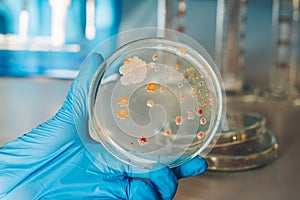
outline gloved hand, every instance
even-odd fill
[[[132,167],[120,162],[108,153],[105,149],[101,149],[101,159],[95,159],[86,148],[79,137],[78,133],[82,131],[88,131],[88,122],[87,97],[90,83],[97,68],[103,60],[100,55],[93,53],[84,63],[81,68],[83,68],[71,86],[70,90],[62,107],[54,117],[21,137],[7,144],[0,148],[0,199],[23,199],[21,200],[34,199],[171,199],[174,197],[178,183],[178,179],[199,174],[206,170],[207,164],[203,158],[197,157],[179,167],[171,169],[167,167],[162,167],[161,169],[143,173],[133,173]],[[116,163],[120,170],[118,170],[108,167],[112,163]]]

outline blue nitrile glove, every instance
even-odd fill
[[[98,66],[103,60],[101,56],[94,53],[85,61],[79,74],[72,84],[68,95],[62,107],[53,118],[35,128],[30,132],[0,148],[0,199],[20,199],[24,200],[41,199],[148,199],[172,199],[175,194],[178,183],[178,179],[199,174],[206,170],[207,164],[203,158],[197,157],[179,167],[171,169],[166,167],[154,171],[136,174],[132,173],[132,167],[125,164],[119,161],[112,156],[103,148],[100,161],[93,158],[80,139],[78,133],[82,131],[88,131],[88,121],[87,98],[90,82]],[[117,163],[119,167],[119,171],[108,166],[113,163]]]

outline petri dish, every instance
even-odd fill
[[[218,133],[219,139],[214,146],[208,155],[205,157],[209,165],[208,169],[211,171],[240,171],[252,169],[264,166],[272,162],[276,158],[278,157],[278,138],[270,131],[266,127],[266,119],[262,115],[255,113],[228,112],[226,121],[223,129],[221,133]]]
[[[208,165],[208,170],[213,171],[226,171],[230,172],[239,171],[249,170],[265,166],[273,161],[278,157],[279,149],[278,138],[271,132],[268,129],[267,132],[260,136],[255,140],[251,139],[241,144],[228,146],[226,147],[213,149],[210,154],[206,158]]]
[[[150,169],[158,165],[173,167],[179,166],[201,153],[206,155],[210,150],[212,145],[215,141],[216,133],[221,130],[225,115],[225,100],[223,83],[217,68],[213,61],[203,47],[191,38],[181,33],[172,30],[152,28],[136,29],[118,34],[97,47],[92,51],[104,55],[104,60],[100,65],[93,78],[88,97],[88,107],[90,128],[89,132],[90,136],[107,150],[112,155],[124,163],[141,168]],[[101,157],[101,152],[86,145],[95,158]],[[105,49],[107,44],[115,44],[115,48]]]

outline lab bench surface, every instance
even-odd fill
[[[279,157],[271,163],[263,167],[247,171],[230,173],[212,172],[208,171],[201,175],[186,179],[180,181],[179,187],[176,195],[175,200],[229,200],[233,199],[246,200],[281,200],[283,199],[296,200],[300,199],[299,193],[300,187],[300,159],[299,155],[300,151],[300,106],[296,107],[268,101],[264,103],[256,103],[228,102],[228,110],[232,110],[250,112],[258,112],[265,116],[267,121],[267,128],[271,130],[278,137],[279,143]]]
[[[228,110],[238,110],[254,112],[258,112],[264,115],[267,120],[267,127],[279,137],[279,157],[269,165],[256,169],[242,172],[230,173],[210,172],[208,171],[201,175],[180,180],[175,200],[225,200],[229,199],[252,200],[277,200],[286,199],[293,200],[299,199],[300,181],[300,107],[295,107],[268,102],[264,103],[248,103],[237,102],[228,104]],[[0,80],[0,145],[1,145],[29,131],[39,124],[45,121],[55,114],[62,104],[68,92],[71,82],[70,80],[49,79],[41,78],[6,78],[2,77]]]

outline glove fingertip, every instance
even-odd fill
[[[175,195],[178,185],[178,180],[175,174],[174,175],[174,171],[169,168],[165,166],[166,167],[163,167],[158,170],[152,171],[151,174],[150,179],[152,183],[155,187],[159,193],[162,199],[172,199]]]
[[[208,166],[208,165],[205,159],[199,156],[196,157],[180,166],[174,169],[174,171],[178,179],[183,178],[195,176],[200,174],[206,171]]]
[[[156,190],[152,185],[150,181],[132,179],[130,182],[127,192],[127,199],[147,199],[151,200],[151,199],[155,200],[156,199],[160,199],[160,197]]]

